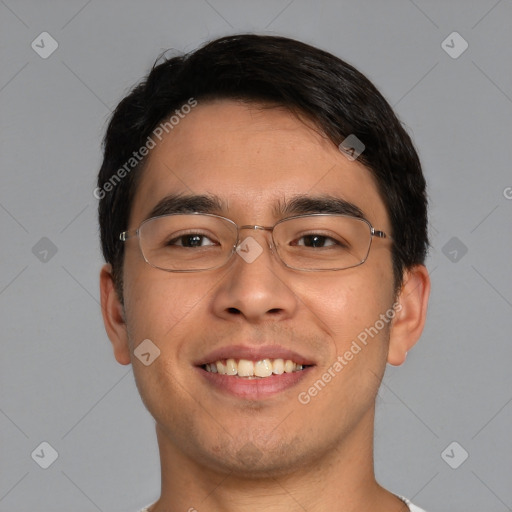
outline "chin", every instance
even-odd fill
[[[280,441],[270,446],[266,443],[248,440],[244,443],[238,443],[234,447],[234,442],[227,447],[225,445],[220,449],[216,449],[200,458],[201,464],[209,466],[211,470],[232,475],[242,479],[253,479],[258,478],[265,479],[279,477],[294,473],[301,467],[309,466],[315,457],[312,453],[310,457],[303,451],[299,452],[298,447],[304,449],[303,441],[286,442]]]

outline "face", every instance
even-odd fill
[[[352,436],[370,436],[375,398],[385,368],[390,328],[389,313],[394,301],[390,240],[374,238],[368,258],[363,265],[341,271],[305,272],[286,268],[269,248],[271,238],[268,230],[241,231],[241,239],[251,236],[264,250],[251,264],[235,253],[229,263],[218,269],[192,273],[170,273],[152,267],[143,260],[136,237],[126,241],[124,275],[126,341],[139,391],[145,404],[157,423],[162,438],[171,451],[208,468],[255,476],[259,471],[277,474],[312,463]],[[168,195],[211,195],[220,199],[220,209],[211,212],[231,219],[239,225],[272,226],[286,215],[275,210],[299,196],[338,198],[357,206],[376,229],[391,233],[387,213],[370,172],[357,161],[350,161],[324,136],[282,108],[265,109],[232,101],[218,101],[197,105],[151,153],[137,190],[128,227],[135,230],[158,202]],[[307,364],[304,370],[259,379],[209,373],[202,364],[231,358],[236,360],[289,359]],[[159,348],[161,354],[147,367],[132,352],[146,338]],[[372,336],[363,345],[361,333],[373,326]]]

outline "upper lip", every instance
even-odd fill
[[[307,365],[312,365],[315,363],[310,359],[301,355],[294,351],[278,345],[251,346],[247,345],[231,345],[216,349],[195,362],[195,366],[200,366],[220,360],[231,358],[236,359],[244,359],[258,361],[264,359],[276,359],[280,358],[285,360],[289,359],[298,364]]]

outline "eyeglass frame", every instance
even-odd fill
[[[272,226],[250,225],[244,225],[240,226],[233,220],[216,214],[197,212],[178,212],[151,217],[142,221],[137,229],[122,231],[119,235],[119,240],[124,242],[132,238],[138,238],[138,243],[139,249],[146,263],[155,268],[163,271],[177,273],[185,273],[200,272],[219,269],[228,263],[236,252],[239,245],[243,240],[240,240],[240,230],[245,229],[270,231],[271,235],[271,243],[269,247],[270,250],[286,268],[299,271],[306,272],[339,271],[357,267],[365,263],[369,255],[374,237],[393,241],[392,237],[381,230],[375,229],[371,223],[365,218],[352,215],[331,213],[318,213],[304,214],[287,217],[279,220]],[[229,222],[236,228],[237,238],[226,260],[220,265],[204,269],[178,270],[161,268],[150,262],[145,255],[141,245],[140,230],[145,223],[159,218],[175,216],[177,215],[198,215],[218,218]],[[365,223],[369,227],[370,237],[370,241],[366,255],[359,263],[348,267],[329,269],[303,269],[290,266],[282,259],[277,250],[273,234],[275,227],[280,224],[287,221],[306,217],[308,218],[326,216],[352,218]]]

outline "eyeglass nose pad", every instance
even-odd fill
[[[275,250],[275,248],[273,244],[273,239],[271,234],[267,239],[267,243],[271,254],[275,254],[274,248]]]

